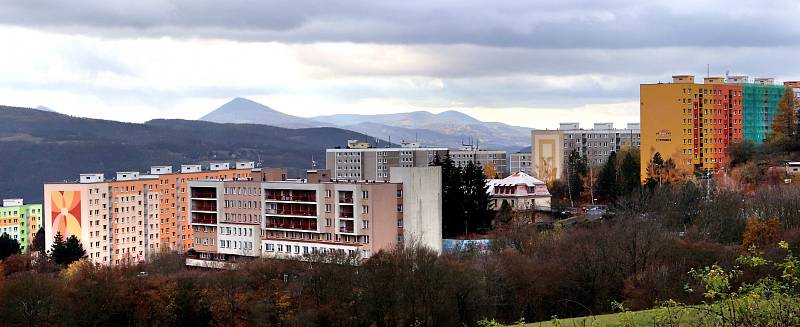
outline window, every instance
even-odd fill
[[[363,205],[362,208],[362,213],[364,214],[368,214],[369,212],[369,207],[367,205]]]
[[[362,194],[362,198],[366,199],[367,198],[369,197],[369,192],[367,191],[363,191]]]
[[[325,212],[326,212],[330,213],[332,209],[330,208],[332,207],[331,204],[326,204],[325,207]]]

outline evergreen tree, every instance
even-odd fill
[[[625,195],[630,194],[639,189],[641,184],[640,167],[638,156],[634,156],[631,152],[626,152],[619,167],[619,174],[620,194]]]
[[[17,240],[12,238],[9,234],[3,233],[0,237],[0,261],[4,260],[12,255],[16,254],[20,254],[21,250],[20,244]]]
[[[443,237],[452,237],[464,231],[464,220],[461,218],[464,212],[463,207],[464,199],[463,194],[461,169],[455,165],[449,154],[442,157],[436,154],[430,165],[442,167],[442,229]]]
[[[45,237],[45,233],[43,227],[40,227],[35,236],[32,242],[32,244],[30,250],[33,251],[37,251],[41,253],[44,253],[46,246]]]
[[[646,171],[647,175],[646,186],[650,188],[660,184],[661,180],[661,176],[664,165],[664,161],[660,153],[661,152],[656,152],[651,159],[648,164]]]
[[[567,167],[567,177],[569,194],[571,202],[579,201],[581,195],[584,191],[584,185],[583,178],[588,174],[588,166],[586,158],[581,156],[576,149],[573,149],[568,158]]]
[[[464,194],[465,201],[464,206],[466,226],[465,231],[470,232],[488,230],[491,226],[491,217],[489,209],[489,200],[488,187],[483,169],[473,162],[469,162],[463,170]]]
[[[506,224],[510,222],[512,222],[511,221],[513,217],[512,213],[512,209],[510,205],[507,200],[503,200],[501,204],[500,208],[497,213],[496,218],[497,222]]]
[[[65,266],[86,256],[86,253],[82,245],[75,235],[71,235],[65,242],[59,231],[56,235],[50,251],[50,255],[56,264],[63,265]]]
[[[615,199],[619,193],[619,187],[617,179],[616,152],[612,151],[609,156],[599,175],[596,189],[597,195],[610,201]]]
[[[772,144],[780,147],[788,151],[794,149],[798,142],[798,104],[795,98],[793,88],[787,87],[782,98],[779,103],[777,112],[773,120],[768,140]]]

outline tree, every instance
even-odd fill
[[[792,88],[786,87],[782,98],[779,103],[777,112],[772,122],[771,131],[768,137],[769,143],[780,147],[787,151],[792,149],[798,144],[798,104],[795,98],[794,93]]]
[[[588,166],[586,158],[580,155],[576,149],[573,149],[568,158],[567,167],[567,178],[568,194],[572,205],[574,205],[574,201],[579,199],[584,190],[583,178],[588,174]]]
[[[501,205],[496,215],[496,219],[498,223],[503,223],[505,224],[511,222],[513,216],[512,215],[512,209],[510,205],[507,200],[503,200]]]
[[[7,233],[3,233],[0,237],[0,261],[4,260],[12,255],[16,254],[20,254],[21,250],[20,244],[17,240],[10,237]]]
[[[639,156],[634,154],[626,150],[622,161],[619,166],[619,182],[620,192],[623,196],[629,194],[636,190],[638,190],[641,184],[640,167]]]
[[[456,235],[464,230],[461,215],[463,212],[462,206],[464,201],[463,197],[461,168],[457,166],[447,153],[443,158],[436,154],[430,164],[432,166],[439,166],[442,170],[442,232],[444,237],[450,237]]]
[[[44,253],[46,247],[45,236],[45,232],[43,228],[44,227],[40,227],[38,231],[36,233],[34,238],[32,242],[32,245],[30,249],[32,251],[37,251],[41,253]]]
[[[487,179],[498,178],[499,178],[499,175],[495,166],[490,162],[486,162],[483,166],[483,168],[484,174]]]
[[[491,226],[491,217],[489,209],[490,200],[488,192],[488,187],[483,169],[479,166],[470,161],[463,170],[464,208],[466,225],[464,230],[468,233],[472,231],[488,230]]]
[[[53,259],[57,264],[65,266],[86,256],[86,253],[82,246],[82,245],[75,235],[70,236],[65,242],[60,232],[55,235],[54,242],[51,247],[50,254]]]
[[[648,178],[647,184],[651,184],[653,180],[656,184],[660,183],[661,172],[664,165],[664,161],[660,153],[661,152],[655,152],[649,163],[646,171],[647,175],[647,180]]]
[[[599,196],[603,197],[608,200],[615,200],[619,192],[619,187],[617,179],[616,157],[616,153],[612,151],[600,173],[598,178],[596,190]]]

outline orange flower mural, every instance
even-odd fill
[[[81,200],[80,191],[56,191],[51,193],[51,205],[53,236],[60,232],[65,239],[72,235],[79,237],[81,236]]]

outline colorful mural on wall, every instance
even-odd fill
[[[81,196],[80,191],[56,191],[51,193],[51,207],[53,236],[60,232],[65,239],[72,235],[80,238],[81,234]]]

